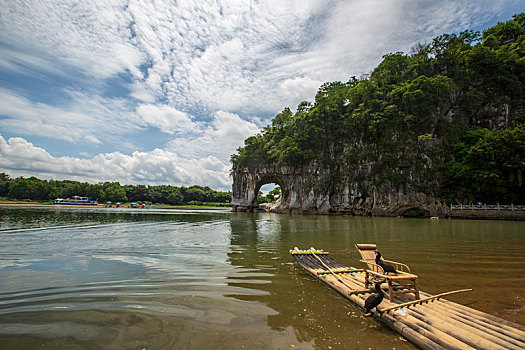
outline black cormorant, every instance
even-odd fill
[[[381,312],[377,307],[382,301],[384,297],[384,293],[381,289],[381,283],[375,283],[375,287],[376,293],[372,294],[365,300],[365,304],[364,304],[366,312],[365,316],[370,316],[372,315],[371,310],[375,307],[377,312],[381,313]]]
[[[391,272],[392,273],[397,273],[397,272],[393,266],[389,263],[381,259],[381,254],[380,252],[376,250],[375,253],[376,254],[375,263],[383,268],[384,273],[387,274]]]

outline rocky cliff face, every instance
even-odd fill
[[[436,179],[428,178],[426,172],[407,171],[404,175],[411,179],[410,185],[395,185],[394,181],[386,179],[378,181],[377,168],[381,163],[375,162],[351,168],[342,165],[332,169],[317,165],[298,168],[292,167],[251,166],[240,169],[233,169],[233,211],[251,211],[259,209],[256,196],[261,186],[270,183],[277,183],[282,190],[280,202],[270,209],[275,212],[289,213],[344,214],[354,215],[399,216],[411,209],[419,209],[426,216],[443,216],[448,208],[442,204],[433,193],[436,185]]]
[[[313,102],[302,101],[294,112],[286,107],[258,134],[247,138],[236,154],[232,155],[233,173],[233,203],[236,210],[252,210],[258,207],[256,195],[261,185],[271,182],[279,184],[283,191],[281,201],[273,210],[284,212],[341,213],[360,215],[402,215],[411,209],[432,216],[443,215],[447,210],[438,198],[459,202],[481,199],[495,202],[521,199],[523,191],[523,146],[519,141],[523,138],[524,102],[523,65],[524,55],[525,15],[519,14],[512,19],[488,29],[481,35],[472,31],[440,36],[427,45],[422,45],[412,54],[388,54],[369,76],[344,82],[336,81],[321,85]],[[277,167],[273,165],[287,165],[291,167]]]

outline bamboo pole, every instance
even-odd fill
[[[441,338],[447,338],[446,334],[442,332],[437,334],[428,328],[425,330],[418,325],[411,324],[407,324],[403,321],[392,319],[390,320],[381,320],[390,327],[396,330],[421,347],[434,349],[438,348],[455,349],[465,349],[465,344],[456,340],[449,336],[449,338],[445,340]],[[364,307],[364,302],[363,298],[356,296],[351,290],[349,294],[345,287],[349,287],[353,291],[358,288],[362,288],[362,283],[356,279],[350,278],[351,281],[347,281],[346,286],[344,287],[334,281],[334,276],[324,276],[323,280],[341,294],[352,301],[359,306]],[[385,298],[385,302],[390,304]],[[395,327],[391,323],[396,323]],[[311,272],[314,276],[317,274]]]
[[[320,262],[316,258],[310,255],[305,255],[302,259],[308,262],[312,267],[312,268],[319,269],[325,271],[327,270],[319,263]]]
[[[496,331],[485,326],[468,319],[463,318],[453,315],[449,316],[454,319],[478,330],[483,334],[489,335],[509,344],[515,345],[517,349],[521,349],[525,348],[525,342],[522,340],[518,340],[501,333],[501,332]]]
[[[371,289],[357,289],[352,291],[348,294],[363,294],[372,293],[375,291]]]
[[[330,267],[323,262],[315,253],[315,249],[312,247],[311,246],[310,251],[312,251],[312,255],[319,260],[319,261],[339,282],[351,289],[353,289],[352,288],[346,285],[344,281],[337,276]]]
[[[460,333],[474,340],[474,335],[482,344],[486,345],[482,348],[492,349],[496,348],[513,349],[521,349],[523,347],[515,346],[505,340],[488,333],[482,329],[481,330],[466,323],[453,318],[447,313],[439,312],[427,305],[423,305],[421,310],[414,309],[413,312],[418,312],[426,318],[430,319],[439,320],[439,324],[447,329],[447,331]]]
[[[400,304],[386,309],[381,310],[381,312],[387,312],[406,307],[414,305],[419,304],[443,297],[443,296],[458,293],[464,292],[473,291],[473,289],[462,289],[464,290],[459,290],[447,292],[417,300]]]
[[[389,327],[421,348],[431,350],[443,350],[448,348],[438,343],[431,339],[430,339],[416,330],[390,316],[385,316],[379,319],[382,322]],[[364,308],[364,299],[355,295],[349,295],[347,292],[346,286],[341,285],[334,280],[333,276],[324,276],[322,280],[343,296],[351,301],[359,307]],[[311,274],[319,279],[320,279],[313,270],[305,269]],[[356,288],[360,286],[356,284]]]
[[[525,338],[525,332],[516,326],[521,326],[508,321],[500,319],[492,315],[481,312],[481,311],[466,307],[462,305],[446,300],[442,300],[432,305],[440,309],[444,312],[453,313],[463,318],[474,319],[484,326],[505,335],[520,341]]]
[[[433,303],[433,309],[440,310],[447,313],[452,317],[461,322],[471,323],[476,324],[476,327],[483,329],[492,334],[512,343],[517,344],[525,348],[525,337],[519,329],[514,329],[506,325],[493,322],[472,313],[452,308],[450,303],[447,304],[441,303]]]
[[[442,345],[437,344],[423,335],[415,331],[404,323],[399,322],[394,318],[389,315],[385,315],[379,320],[387,326],[397,332],[402,336],[406,338],[414,344],[425,350],[447,350]],[[355,295],[347,295],[345,292],[345,288],[340,284],[328,279],[331,276],[328,276],[321,278],[317,275],[315,270],[301,265],[301,267],[313,276],[324,281],[326,283],[332,286],[334,290],[341,294],[360,307],[364,309],[364,299],[361,298]],[[357,286],[363,289],[364,283],[355,278],[351,278]]]
[[[419,333],[415,331],[407,325],[399,322],[393,322],[387,321],[383,323],[387,326],[397,332],[402,336],[406,338],[413,343],[422,349],[437,350],[446,350],[446,348],[436,343],[430,339]]]
[[[421,303],[421,307],[408,309],[407,317],[398,317],[385,313],[378,319],[411,341],[424,349],[465,348],[467,345],[482,349],[521,349],[525,347],[524,337],[520,337],[523,328],[515,328],[512,322],[505,321],[491,315],[445,300],[437,300],[446,295],[472,290],[471,289],[448,292],[433,296],[426,293],[422,293],[426,298],[397,305],[389,306],[381,311],[389,311]],[[320,276],[314,268],[306,266],[298,260],[299,265],[314,276],[328,284],[336,291],[362,308],[367,291],[362,289],[363,293],[357,294],[364,285],[362,275],[343,275],[340,279],[328,265],[347,268],[353,268],[347,265],[338,263],[327,254],[326,263],[312,252],[313,258],[308,253],[308,260],[315,266],[322,266],[332,273]],[[408,300],[402,294],[397,300]],[[393,305],[389,301],[385,300],[386,305]],[[425,304],[432,301],[432,305]]]
[[[464,324],[451,319],[446,313],[437,311],[428,305],[423,305],[422,307],[409,310],[409,314],[419,318],[430,324],[434,327],[438,328],[468,344],[480,349],[488,349],[501,348],[501,345],[494,344],[490,339],[486,339],[476,334],[476,330]]]
[[[459,349],[463,350],[470,349],[480,349],[480,347],[473,346],[454,336],[437,328],[425,321],[412,316],[409,316],[401,321],[401,322],[408,325],[416,331],[420,333],[424,332],[424,335],[428,338],[441,345],[448,349]]]
[[[423,307],[419,308],[407,309],[407,314],[402,317],[398,317],[395,314],[394,317],[402,322],[405,320],[411,320],[415,317],[418,322],[412,322],[417,324],[421,327],[428,327],[427,329],[436,331],[437,333],[442,332],[464,344],[463,346],[471,346],[475,348],[491,348],[491,345],[482,340],[480,342],[479,338],[472,339],[471,334],[459,328],[459,332],[454,332],[455,325],[449,324],[446,318],[436,317],[423,310]],[[440,302],[435,299],[431,301],[433,305]],[[430,308],[430,305],[426,305],[428,301],[423,304],[424,308]],[[442,314],[438,316],[444,316]]]
[[[418,319],[434,328],[439,330],[455,338],[464,343],[477,349],[501,349],[501,347],[486,339],[474,336],[468,329],[465,329],[455,323],[451,323],[446,319],[439,316],[443,315],[437,315],[430,312],[426,312],[420,309],[410,310],[410,316]]]
[[[443,332],[428,325],[426,325],[422,322],[411,322],[405,319],[401,320],[392,318],[388,315],[389,321],[385,317],[380,318],[381,321],[391,328],[399,332],[418,345],[424,348],[427,348],[428,344],[434,344],[431,346],[437,346],[449,349],[471,349],[474,347],[470,347],[465,343]],[[351,296],[341,290],[344,288],[332,282],[335,289],[348,299],[352,300]],[[357,298],[363,306],[365,301],[361,298]],[[416,338],[421,338],[422,342],[413,341]],[[391,304],[386,298],[384,302]]]
[[[453,304],[449,301],[446,305],[452,307],[456,309],[458,313],[464,314],[470,311],[477,319],[486,324],[496,326],[502,329],[502,331],[511,333],[516,335],[520,339],[525,339],[525,332],[523,326],[509,321],[498,318],[497,317],[471,308],[467,308],[460,304]],[[464,312],[459,311],[464,309]]]
[[[442,300],[441,302],[455,309],[477,315],[481,319],[488,322],[490,321],[493,324],[504,326],[511,329],[511,330],[519,332],[525,339],[525,326],[509,321],[502,319],[490,314],[459,304],[453,302],[448,300]],[[423,294],[431,295],[427,293]]]
[[[525,338],[522,334],[523,332],[508,325],[486,319],[490,316],[496,320],[500,320],[494,316],[469,308],[463,306],[444,299],[442,300],[433,302],[432,305],[423,305],[422,308],[412,310],[423,312],[424,316],[429,312],[434,312],[441,318],[451,322],[459,322],[460,325],[468,325],[490,335],[495,337],[500,340],[520,347],[525,348]],[[480,313],[475,315],[473,311]]]
[[[353,280],[349,279],[342,280],[342,278],[336,278],[339,276],[325,275],[323,276],[315,276],[319,279],[323,279],[321,280],[331,285],[335,288],[337,288],[340,293],[346,295],[356,295],[355,291],[361,289]],[[336,281],[340,283],[342,284],[337,284]],[[335,277],[335,282],[334,280]]]

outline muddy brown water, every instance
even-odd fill
[[[450,296],[451,300],[525,326],[525,222],[507,221],[446,220],[234,213],[226,209],[188,210],[170,210],[91,208],[0,207],[0,348],[5,349],[313,349],[414,349],[411,344],[375,320],[363,317],[360,310],[294,264],[288,251],[295,246],[306,249],[312,246],[329,251],[336,260],[360,267],[354,243],[376,243],[385,258],[406,263],[420,278],[420,288],[430,294],[472,287],[473,292]]]

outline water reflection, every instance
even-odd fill
[[[523,313],[525,302],[520,286],[525,285],[525,236],[525,224],[520,222],[445,220],[438,221],[417,219],[278,215],[266,214],[235,214],[230,221],[232,232],[232,245],[238,246],[242,254],[235,253],[229,254],[231,264],[252,271],[263,271],[270,275],[259,280],[250,275],[250,281],[237,285],[267,291],[265,295],[245,296],[235,296],[238,298],[263,302],[279,313],[268,317],[268,325],[277,330],[293,326],[301,341],[314,341],[315,345],[323,348],[326,344],[362,347],[379,347],[390,343],[397,348],[408,346],[392,335],[389,330],[374,322],[363,318],[356,308],[292,264],[287,251],[295,246],[308,248],[312,246],[330,251],[337,259],[354,266],[359,266],[359,255],[354,247],[355,243],[376,243],[384,255],[392,259],[405,262],[419,275],[422,290],[435,293],[465,288],[473,288],[474,292],[454,295],[450,299],[520,324],[525,324]]]
[[[185,349],[212,348],[281,348],[358,349],[394,347],[398,349],[413,347],[375,321],[363,318],[358,309],[296,266],[287,251],[295,246],[308,248],[312,246],[330,251],[335,258],[351,265],[358,265],[359,256],[353,244],[372,242],[377,243],[385,257],[407,263],[420,277],[422,290],[433,293],[472,287],[476,292],[460,294],[450,299],[525,325],[523,310],[525,303],[520,286],[525,285],[525,223],[492,221],[430,220],[414,219],[232,213],[226,210],[163,210],[145,211],[51,208],[0,208],[0,348],[102,348],[112,349],[135,348],[180,348]]]
[[[233,252],[229,254],[231,264],[245,270],[254,272],[246,275],[246,281],[229,281],[230,285],[245,288],[253,288],[267,292],[262,294],[230,296],[242,300],[263,302],[278,313],[268,316],[267,323],[273,329],[279,331],[290,328],[294,329],[300,342],[313,343],[316,348],[349,349],[387,348],[406,349],[413,349],[413,346],[400,339],[391,331],[375,321],[362,317],[362,313],[355,307],[295,266],[288,253],[292,242],[303,247],[308,247],[316,242],[320,244],[319,234],[323,232],[341,231],[341,225],[347,226],[349,221],[342,221],[334,225],[328,216],[297,217],[272,214],[235,214],[230,221],[232,232],[232,246],[236,246],[243,253]]]
[[[132,348],[165,348],[198,349],[210,347],[229,349],[242,345],[248,348],[283,348],[298,343],[292,329],[276,332],[266,325],[267,316],[276,312],[262,303],[241,301],[227,296],[234,294],[261,294],[265,291],[227,285],[226,278],[245,279],[245,272],[230,265],[227,254],[236,248],[231,246],[231,230],[228,211],[189,212],[185,211],[145,211],[137,216],[123,210],[117,213],[101,211],[60,210],[45,209],[19,211],[7,209],[2,211],[0,237],[1,242],[0,261],[4,262],[0,267],[0,345],[12,348],[101,348],[115,349]]]

